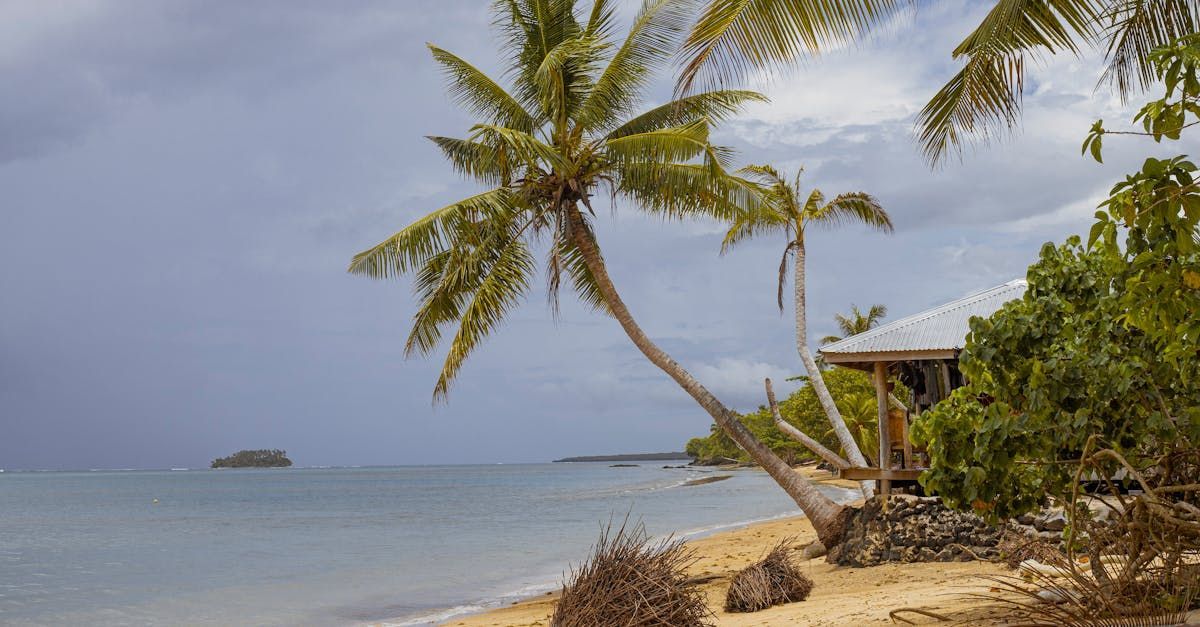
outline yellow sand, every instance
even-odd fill
[[[815,533],[807,519],[796,517],[753,525],[745,528],[724,532],[689,542],[699,559],[691,569],[693,576],[719,575],[717,579],[702,585],[720,626],[836,625],[892,624],[888,611],[909,607],[918,607],[949,616],[959,624],[972,625],[999,624],[980,601],[970,598],[971,594],[987,594],[991,585],[983,576],[1011,574],[1004,566],[985,562],[897,564],[858,569],[832,566],[820,558],[801,563],[816,585],[808,600],[747,614],[728,614],[721,609],[729,579],[733,573],[757,560],[783,538],[793,537],[801,546],[815,539]],[[444,624],[454,627],[514,626],[546,627],[554,608],[555,593],[481,614],[454,619]],[[905,618],[917,624],[948,624],[914,614],[903,614]],[[827,475],[813,479],[830,481]]]

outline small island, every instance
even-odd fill
[[[218,458],[212,461],[211,468],[267,468],[290,467],[293,463],[286,455],[286,451],[275,449],[264,449],[260,450],[243,450],[226,457]]]

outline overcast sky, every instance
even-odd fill
[[[709,417],[637,353],[614,321],[586,312],[568,299],[556,324],[539,290],[466,365],[447,405],[430,402],[441,358],[404,360],[403,342],[414,307],[410,281],[376,282],[344,273],[349,257],[428,211],[476,190],[450,171],[424,134],[464,135],[472,120],[452,107],[424,44],[433,41],[495,73],[500,68],[483,0],[275,1],[220,3],[175,0],[60,2],[0,0],[0,359],[0,468],[196,467],[241,448],[285,448],[299,465],[399,464],[542,461],[565,455],[681,449],[687,438],[708,432]],[[807,181],[829,194],[860,189],[877,195],[897,223],[892,237],[853,228],[809,235],[810,328],[814,338],[833,332],[832,315],[856,304],[885,303],[895,318],[1022,275],[1042,243],[1085,230],[1096,203],[1113,181],[1153,149],[1145,144],[1105,144],[1105,166],[1079,157],[1079,145],[1093,119],[1127,120],[1130,113],[1104,91],[1094,92],[1099,59],[1062,57],[1036,67],[1027,83],[1024,125],[1015,139],[978,150],[934,173],[925,167],[912,136],[913,115],[956,68],[948,53],[988,8],[984,3],[949,1],[919,7],[862,46],[828,55],[787,75],[753,83],[773,99],[725,126],[716,138],[739,149],[741,162],[806,168]],[[720,224],[664,224],[624,205],[599,220],[599,235],[616,282],[645,329],[726,402],[742,410],[762,403],[761,379],[799,373],[790,321],[774,308],[775,270],[783,242],[761,239],[720,258]],[[650,99],[662,101],[672,77],[663,74]]]

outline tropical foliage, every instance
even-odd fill
[[[1107,65],[1099,80],[1124,98],[1149,86],[1156,76],[1151,51],[1197,31],[1200,20],[1200,5],[1189,1],[1063,0],[1036,2],[1025,0],[997,0],[983,20],[952,52],[952,57],[963,61],[963,66],[931,99],[917,118],[918,136],[926,157],[935,164],[971,140],[986,140],[1015,127],[1020,117],[1027,62],[1038,62],[1057,53],[1080,54],[1087,49],[1103,49]],[[683,46],[684,65],[677,87],[682,93],[695,84],[730,84],[753,68],[783,66],[851,41],[910,5],[893,0],[841,0],[817,4],[786,0],[709,0]]]
[[[836,342],[851,336],[865,332],[877,326],[887,314],[887,306],[880,304],[874,304],[865,312],[861,311],[857,305],[852,305],[850,315],[835,314],[835,321],[842,335],[826,335],[819,341],[822,345]]]
[[[1035,508],[1049,495],[1065,500],[1081,455],[1098,447],[1114,451],[1148,477],[1165,471],[1155,467],[1173,451],[1194,450],[1200,442],[1200,230],[1200,195],[1195,164],[1182,157],[1146,160],[1141,170],[1112,187],[1086,242],[1074,236],[1061,246],[1047,244],[1028,273],[1029,289],[1023,299],[1008,304],[988,320],[974,319],[959,365],[970,382],[913,424],[914,440],[928,447],[932,465],[921,481],[955,507],[971,507],[999,519]],[[1195,50],[1186,43],[1156,55],[1169,99],[1181,84],[1187,101],[1198,87]],[[1129,476],[1113,457],[1094,474],[1101,476]]]
[[[877,449],[877,413],[875,393],[870,377],[866,373],[846,368],[836,368],[826,372],[824,377],[827,385],[861,450],[872,451]],[[810,385],[805,385],[780,402],[780,410],[784,420],[811,435],[831,450],[838,451],[842,448],[836,435],[832,430],[815,392]],[[800,443],[790,438],[776,427],[770,409],[764,406],[753,412],[742,415],[740,419],[760,441],[767,445],[778,455],[792,464],[815,459],[814,455]],[[714,427],[708,436],[689,440],[686,450],[689,455],[705,460],[724,458],[750,462],[749,457],[719,429]]]
[[[218,458],[211,462],[211,468],[273,467],[290,467],[293,463],[286,455],[286,451],[276,449],[264,450],[243,450],[226,457]]]

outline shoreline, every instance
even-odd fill
[[[472,617],[483,616],[523,603],[540,600],[548,594],[557,594],[562,585],[562,576],[570,566],[586,556],[582,554],[563,562],[557,573],[549,574],[544,582],[517,584],[512,590],[494,594],[482,599],[473,599],[451,607],[431,608],[420,614],[376,620],[364,623],[372,627],[418,627],[426,625],[449,625]],[[672,535],[685,540],[690,544],[699,540],[756,526],[791,519],[803,519],[804,515],[797,508],[786,512],[768,516],[675,531]],[[803,474],[810,482],[857,492],[859,488],[858,482],[839,479],[835,473],[817,468],[815,462],[795,467],[798,473]],[[765,473],[761,468],[736,465],[695,467],[696,472],[703,476],[718,473],[740,473],[744,472]],[[693,480],[682,480],[672,488],[690,488],[689,482]],[[862,501],[851,498],[840,502],[855,503]]]
[[[720,626],[737,627],[782,624],[824,626],[870,624],[893,624],[888,612],[905,607],[919,607],[951,616],[969,625],[999,624],[974,595],[986,594],[994,584],[984,577],[1011,574],[1003,565],[987,562],[890,564],[868,568],[836,567],[820,558],[800,561],[801,567],[816,584],[810,599],[753,613],[731,614],[721,608],[730,577],[738,570],[754,562],[782,540],[789,537],[797,547],[803,547],[817,538],[814,530],[803,514],[794,513],[758,521],[749,521],[679,534],[695,552],[697,560],[689,569],[690,575],[709,579],[700,585]],[[475,606],[463,613],[430,615],[423,619],[432,622],[407,624],[435,624],[447,627],[548,627],[562,582],[558,580],[551,590],[510,601],[499,607]],[[859,485],[811,467],[797,468],[812,481],[856,490]],[[909,614],[916,624],[937,622]],[[399,625],[403,623],[389,622],[381,625]]]

